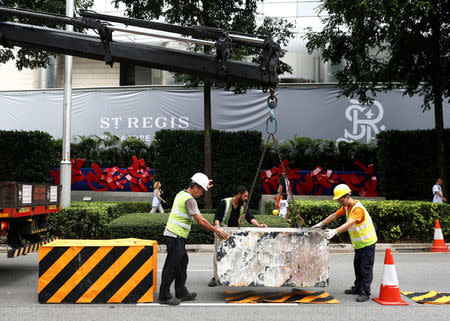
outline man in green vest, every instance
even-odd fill
[[[218,206],[216,210],[214,221],[216,228],[223,227],[239,227],[239,219],[242,215],[244,206],[244,204],[247,200],[249,195],[248,188],[244,186],[239,186],[236,191],[235,196],[223,199],[222,199]],[[268,226],[265,224],[259,224],[253,215],[248,210],[245,216],[246,221],[256,227],[266,228]],[[214,277],[213,277],[207,285],[211,287],[218,285]]]
[[[215,232],[221,239],[225,239],[229,236],[222,228],[211,225],[200,213],[196,200],[206,191],[212,187],[212,182],[204,173],[197,173],[192,176],[188,189],[180,192],[176,195],[167,223],[164,233],[164,238],[167,249],[167,254],[162,273],[159,295],[159,304],[178,305],[182,301],[186,301],[193,300],[197,297],[196,293],[188,291],[185,285],[187,277],[188,256],[185,248],[185,244],[194,220],[200,225],[209,230]],[[171,297],[170,286],[175,279],[175,297]]]
[[[354,262],[355,279],[354,286],[344,291],[345,294],[357,294],[356,302],[363,302],[370,299],[370,288],[373,277],[373,269],[375,254],[375,244],[377,241],[376,231],[371,218],[368,212],[361,203],[351,198],[351,189],[345,184],[338,184],[334,190],[334,200],[336,200],[342,205],[340,209],[312,227],[321,229],[323,225],[330,223],[340,216],[346,215],[346,223],[335,229],[326,229],[324,233],[325,237],[329,239],[342,232],[348,230],[352,244],[355,250]]]

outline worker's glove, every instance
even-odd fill
[[[324,235],[326,239],[330,239],[336,235],[336,229],[327,229],[324,231]]]
[[[311,227],[314,228],[322,228],[323,225],[322,222],[319,222],[319,223]]]

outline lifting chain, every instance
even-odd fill
[[[266,122],[266,131],[268,135],[266,140],[264,146],[263,150],[252,185],[250,190],[248,199],[244,206],[243,212],[238,221],[239,226],[243,225],[242,219],[246,216],[256,183],[260,174],[261,170],[262,163],[264,159],[265,154],[270,143],[270,139],[272,138],[280,163],[282,167],[282,175],[287,181],[287,176],[286,171],[284,166],[279,148],[278,143],[274,135],[277,131],[277,121],[274,115],[274,109],[277,107],[278,99],[275,95],[275,90],[272,88],[270,88],[270,95],[267,100],[270,111],[270,115]],[[273,131],[269,131],[269,123],[271,123],[274,122],[274,127]]]
[[[287,176],[287,173],[282,160],[281,154],[279,148],[278,142],[274,136],[275,135],[272,135],[274,143],[275,148],[282,168],[282,175],[285,179],[289,178]]]
[[[278,103],[278,99],[275,95],[275,90],[272,88],[270,88],[270,95],[267,100],[267,103],[270,110],[270,115],[268,119],[266,121],[266,132],[270,135],[271,133],[274,134],[277,132],[277,120],[274,115],[274,110],[276,107]],[[269,124],[273,123],[274,121],[274,126],[273,131],[269,131]]]
[[[282,159],[281,154],[279,147],[278,142],[274,135],[276,133],[277,129],[277,121],[274,116],[273,113],[273,109],[277,106],[278,100],[279,99],[275,96],[275,92],[273,88],[271,88],[270,91],[270,95],[268,99],[268,106],[271,110],[271,115],[267,121],[266,122],[266,130],[270,137],[270,133],[267,129],[267,123],[273,118],[275,121],[275,130],[271,135],[273,139],[274,144],[282,169],[282,175],[286,182],[286,184],[289,184],[287,173],[284,166]]]
[[[259,175],[264,157],[265,154],[269,144],[270,139],[273,135],[274,134],[269,134],[265,142],[264,148],[258,166],[249,194],[249,196],[246,203],[244,204],[244,208],[241,216],[239,217],[238,222],[239,226],[243,225],[242,224],[242,219],[246,216],[251,198]]]

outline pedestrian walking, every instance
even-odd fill
[[[370,288],[373,277],[373,268],[375,256],[375,244],[377,241],[376,231],[371,218],[368,212],[360,202],[351,198],[351,189],[345,184],[339,184],[334,189],[334,200],[336,200],[342,205],[340,209],[312,227],[314,228],[320,228],[345,214],[346,222],[336,229],[326,229],[324,234],[327,240],[342,232],[348,230],[352,245],[355,251],[354,261],[353,261],[355,276],[355,280],[354,284],[351,288],[344,291],[345,294],[357,294],[356,302],[363,302],[370,299]]]
[[[161,183],[158,181],[156,181],[153,186],[153,193],[152,208],[150,213],[155,213],[157,210],[159,213],[163,213],[164,211],[162,205],[162,203],[166,203],[166,202],[162,197]]]
[[[442,188],[443,184],[443,180],[442,178],[438,178],[436,181],[436,182],[432,189],[433,197],[432,203],[447,203],[447,199],[443,196]]]

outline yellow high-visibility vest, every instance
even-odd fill
[[[370,216],[368,212],[358,200],[353,206],[349,213],[347,207],[343,207],[346,215],[346,219],[348,222],[348,218],[355,208],[361,208],[364,212],[364,220],[360,223],[356,222],[351,228],[348,229],[353,248],[358,249],[369,246],[377,242],[377,237],[374,225]]]
[[[233,207],[232,202],[232,197],[228,197],[230,198],[226,198],[222,200],[225,201],[225,205],[224,216],[222,217],[220,225],[223,227],[227,227],[231,212]],[[243,206],[241,206],[240,209],[240,216],[242,215],[243,211]]]
[[[189,215],[185,207],[185,202],[189,199],[194,198],[191,194],[185,191],[181,191],[176,195],[166,226],[167,230],[177,235],[186,239],[188,236],[191,229],[192,223],[194,219],[191,215]]]

